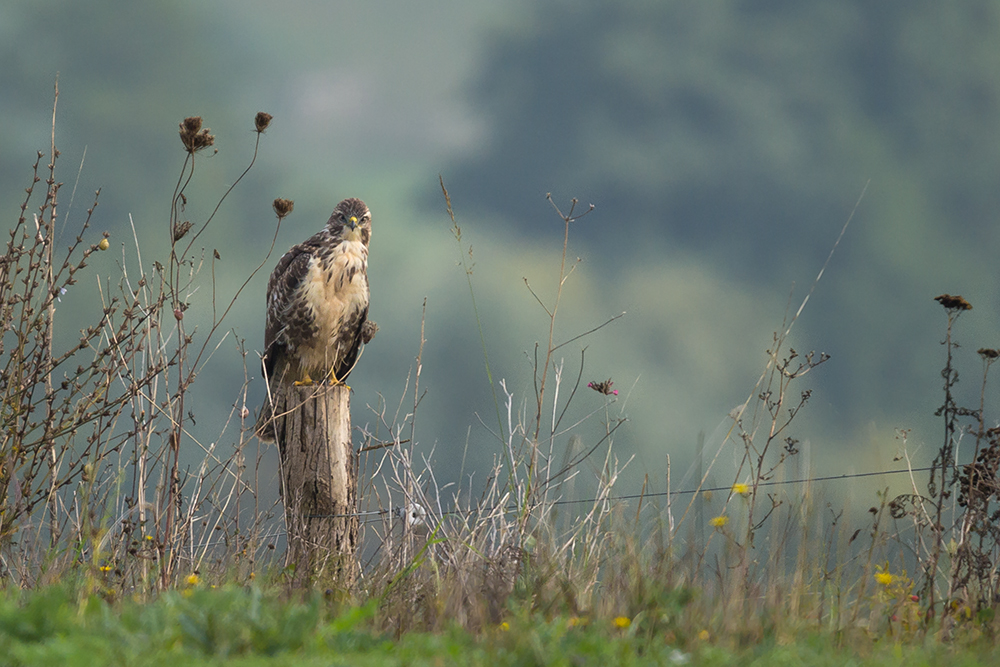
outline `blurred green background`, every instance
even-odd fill
[[[134,262],[131,215],[147,266],[167,248],[169,201],[184,155],[175,130],[184,116],[201,115],[216,136],[217,156],[202,160],[187,212],[202,220],[252,156],[254,113],[274,114],[255,166],[202,238],[223,257],[217,271],[219,295],[230,295],[265,255],[275,225],[269,202],[280,196],[296,200],[295,211],[280,231],[276,252],[239,301],[228,323],[253,351],[261,348],[266,277],[283,250],[319,229],[340,198],[362,196],[374,212],[371,315],[382,327],[351,379],[355,425],[374,428],[383,396],[389,421],[410,412],[424,298],[427,316],[416,437],[442,480],[455,480],[461,463],[482,478],[497,454],[496,419],[465,275],[437,182],[443,175],[474,264],[472,277],[495,379],[506,379],[516,411],[533,400],[531,359],[536,341],[545,344],[548,319],[522,281],[551,301],[557,277],[562,227],[544,195],[565,207],[573,196],[597,208],[573,226],[569,253],[583,260],[567,283],[555,339],[564,341],[626,310],[627,316],[564,349],[566,384],[575,379],[582,346],[587,346],[584,382],[612,377],[620,393],[609,413],[630,418],[617,437],[618,456],[633,459],[623,490],[634,490],[647,473],[653,490],[662,490],[668,454],[675,484],[692,463],[699,432],[713,453],[728,428],[727,414],[751,395],[775,331],[803,299],[867,182],[867,194],[792,335],[795,349],[825,351],[833,358],[801,382],[814,392],[792,435],[808,442],[805,466],[822,475],[898,467],[896,429],[907,429],[917,464],[928,461],[941,443],[933,412],[940,405],[945,313],[931,298],[943,292],[964,295],[976,308],[959,323],[960,402],[977,406],[981,367],[975,349],[1000,345],[996,280],[1000,230],[1000,2],[982,0],[951,4],[927,1],[545,2],[102,1],[16,0],[0,4],[0,205],[13,225],[36,150],[48,150],[53,82],[58,72],[61,209],[68,236],[82,220],[96,188],[103,188],[93,236],[107,228],[116,250],[92,262],[89,276],[59,304],[68,339],[90,320],[98,275],[117,281],[122,253]],[[207,440],[238,396],[244,367],[231,337],[202,373],[198,426]],[[601,407],[603,398],[589,390],[574,396],[573,420]],[[602,429],[600,412],[569,433],[593,444]],[[987,425],[996,424],[996,391],[987,392]],[[195,317],[209,317],[208,287],[203,301],[194,300]],[[264,395],[259,381],[250,385],[252,411]],[[731,446],[721,459],[726,467],[739,455]]]

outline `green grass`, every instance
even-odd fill
[[[1000,648],[980,629],[957,634],[953,641],[944,643],[916,634],[901,642],[893,638],[825,633],[805,627],[796,632],[777,632],[741,647],[738,633],[716,637],[709,631],[685,634],[685,619],[643,618],[580,618],[562,614],[547,618],[524,607],[512,607],[506,622],[474,634],[454,625],[437,632],[408,632],[396,637],[378,629],[376,605],[342,606],[328,601],[318,592],[294,599],[263,592],[255,587],[192,588],[162,594],[147,602],[123,601],[112,604],[95,595],[81,595],[63,586],[16,594],[8,591],[0,597],[0,663],[7,665],[405,665],[755,665],[935,665],[992,665],[1000,661]]]

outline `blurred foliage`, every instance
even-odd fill
[[[743,248],[734,261],[786,260],[787,247],[809,247],[825,252],[810,221],[821,211],[844,210],[869,176],[879,185],[887,177],[918,182],[930,216],[963,222],[967,229],[997,239],[993,217],[1000,201],[993,177],[1000,172],[998,125],[1000,89],[995,76],[1000,60],[1000,5],[986,0],[946,8],[931,1],[873,3],[857,0],[835,4],[773,0],[766,2],[697,3],[584,1],[539,3],[530,19],[488,41],[484,69],[474,84],[474,100],[492,122],[490,146],[464,160],[451,186],[479,205],[506,212],[538,197],[540,192],[583,193],[607,211],[610,223],[647,238],[685,242],[716,254]],[[601,249],[621,256],[634,252],[626,243]]]

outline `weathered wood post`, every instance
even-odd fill
[[[288,563],[294,565],[297,580],[303,581],[320,574],[334,575],[346,586],[353,584],[358,574],[357,545],[359,522],[356,514],[357,468],[351,437],[350,388],[344,385],[331,386],[324,384],[301,386],[281,384],[272,387],[274,436],[280,452],[283,502],[288,533]]]

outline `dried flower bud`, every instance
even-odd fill
[[[202,124],[202,118],[197,116],[193,117],[188,117],[183,120],[180,126],[182,132],[190,134],[196,134],[201,130]]]
[[[192,223],[189,221],[182,221],[174,225],[172,237],[175,243],[184,237],[192,227]]]
[[[992,360],[1000,357],[1000,350],[988,348],[981,348],[977,351],[978,354],[987,359]]]
[[[939,302],[942,306],[949,310],[959,310],[957,311],[972,310],[972,305],[962,297],[957,295],[953,296],[948,294],[943,294],[933,299]]]
[[[217,249],[213,249],[213,255],[216,260],[221,260],[221,256],[218,250]]]
[[[600,382],[591,382],[586,386],[596,391],[605,395],[613,395],[617,396],[619,390],[612,389],[613,381],[609,378],[608,380]]]
[[[179,307],[174,309],[174,314],[176,319],[179,321],[183,319],[183,313],[182,309]]]
[[[269,114],[265,112],[258,112],[255,117],[254,121],[256,130],[259,133],[263,132],[269,125],[273,117]]]
[[[102,238],[98,245],[98,249],[102,251],[106,250],[109,248],[110,244],[108,239],[106,238]]]
[[[187,117],[180,125],[180,129],[179,133],[182,143],[187,151],[192,154],[214,144],[215,135],[211,135],[209,128],[202,129],[202,121],[201,117]]]
[[[288,199],[278,198],[273,201],[273,207],[274,211],[280,220],[289,215],[293,210],[294,206],[294,202]]]

